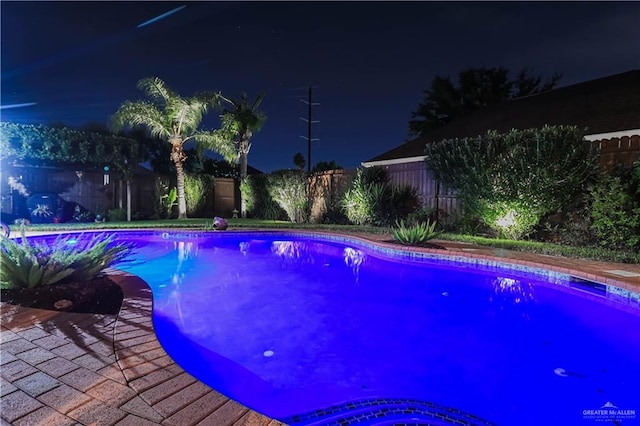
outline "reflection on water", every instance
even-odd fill
[[[273,241],[271,247],[271,252],[284,262],[290,264],[294,263],[303,264],[314,264],[315,262],[314,254],[312,252],[312,248],[306,242],[300,241]]]
[[[345,247],[343,254],[345,263],[348,267],[352,269],[353,274],[356,279],[356,283],[359,279],[359,274],[361,265],[363,264],[367,256],[361,251],[350,247]]]
[[[249,242],[244,241],[239,243],[239,248],[241,253],[246,256],[248,252],[249,246]]]
[[[198,246],[197,242],[189,241],[176,241],[173,243],[174,247],[174,252],[177,252],[177,260],[176,268],[171,276],[170,285],[170,289],[166,298],[164,306],[167,307],[174,305],[181,323],[184,327],[184,316],[182,310],[181,289],[180,289],[185,277],[185,264],[188,260],[195,259],[198,255]]]
[[[524,282],[512,278],[498,277],[492,280],[493,286],[493,293],[490,297],[489,300],[497,305],[500,310],[515,309],[524,318],[529,318],[529,314],[526,309],[528,305],[532,305],[535,300],[535,296],[533,286],[528,282]]]

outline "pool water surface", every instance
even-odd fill
[[[431,258],[411,258],[401,253],[385,254],[360,241],[289,233],[208,233],[139,232],[118,234],[118,238],[136,243],[135,261],[118,266],[146,280],[154,294],[154,324],[158,338],[169,355],[189,373],[229,397],[271,417],[293,424],[328,424],[346,412],[365,413],[387,407],[382,416],[352,418],[354,424],[390,424],[430,421],[434,424],[447,424],[449,417],[460,424],[553,425],[593,424],[598,421],[592,411],[605,411],[614,406],[607,419],[635,425],[640,418],[640,313],[637,296],[620,302],[597,293],[575,290],[569,276],[541,271],[530,272]]]

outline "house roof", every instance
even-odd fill
[[[515,129],[537,128],[546,125],[574,125],[587,129],[588,135],[616,132],[625,130],[640,129],[640,69],[556,89],[550,91],[508,101],[484,108],[466,116],[457,119],[441,127],[426,132],[423,136],[406,142],[365,162],[365,163],[423,157],[425,144],[446,139],[480,136],[490,130],[504,132]]]

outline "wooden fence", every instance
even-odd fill
[[[311,205],[311,214],[310,218],[312,222],[317,222],[321,220],[325,212],[326,212],[338,203],[341,195],[351,182],[354,170],[340,170],[332,170],[313,175],[309,178]]]
[[[461,212],[461,203],[457,198],[454,192],[445,188],[435,180],[431,172],[427,170],[424,160],[415,162],[395,164],[383,166],[388,172],[391,182],[395,185],[410,185],[416,189],[423,207],[431,209],[437,213],[438,220],[445,221],[450,218],[458,216]]]
[[[621,138],[616,138],[594,141],[600,149],[601,153],[600,162],[602,167],[606,170],[611,171],[618,167],[631,167],[640,157],[640,135],[634,135],[630,137],[626,136]]]

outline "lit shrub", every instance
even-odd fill
[[[584,140],[582,131],[574,126],[545,127],[538,129],[515,130],[502,134],[491,131],[481,137],[447,140],[427,145],[425,150],[427,167],[431,170],[438,181],[455,190],[458,197],[462,200],[466,215],[470,218],[480,218],[496,232],[512,238],[520,238],[530,233],[544,215],[558,210],[571,201],[574,195],[582,190],[583,184],[594,176],[598,169],[598,159],[597,150],[591,142]],[[517,221],[516,225],[500,226],[498,222],[502,223],[511,222],[510,218]]]
[[[257,192],[257,188],[255,188],[255,180],[251,180],[251,176],[247,176],[240,180],[240,190],[242,198],[245,202],[245,205],[247,214],[254,211],[256,204]]]
[[[187,213],[188,216],[194,215],[198,213],[206,199],[206,195],[207,191],[213,183],[211,179],[207,176],[201,175],[185,175],[184,184],[184,188]]]
[[[274,220],[287,219],[287,214],[276,201],[274,201],[267,188],[269,175],[265,174],[248,175],[240,184],[240,189],[246,201],[247,217],[269,220]]]
[[[489,202],[485,200],[481,200],[479,204],[480,216],[486,225],[497,232],[499,237],[511,239],[520,239],[530,234],[539,221],[541,216],[540,212],[533,206],[530,206],[523,202],[515,201],[506,202],[502,201]]]
[[[70,282],[81,282],[90,280],[97,276],[101,271],[122,260],[131,253],[133,246],[123,243],[113,244],[113,235],[102,234],[89,237],[78,235],[59,236],[51,245],[41,242],[32,243],[26,239],[23,227],[21,243],[0,235],[0,289],[31,289],[43,286],[59,284]]]
[[[310,205],[308,194],[308,186],[306,173],[300,170],[279,170],[271,173],[267,175],[267,190],[272,200],[276,202],[286,213],[291,222],[305,222],[309,219]]]
[[[353,223],[359,225],[371,224],[374,220],[373,205],[371,193],[371,183],[366,181],[363,168],[358,168],[349,188],[343,193],[342,204],[343,208],[348,219]]]

